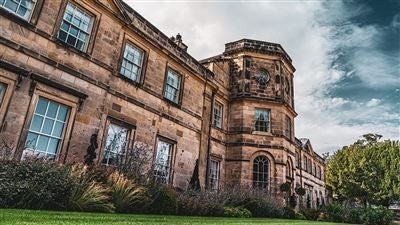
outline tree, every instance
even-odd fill
[[[333,188],[333,192],[338,196],[338,200],[342,201],[347,200],[360,202],[366,206],[370,204],[387,206],[395,201],[400,200],[400,146],[399,141],[395,141],[387,140],[381,141],[381,135],[373,134],[365,134],[362,139],[358,140],[353,144],[349,146],[345,146],[328,158],[326,175],[327,183]]]

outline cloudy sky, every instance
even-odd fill
[[[382,134],[385,138],[400,139],[400,1],[396,0],[376,1],[372,0],[356,1],[337,0],[331,1],[301,0],[267,1],[163,1],[125,0],[133,8],[168,36],[180,33],[184,41],[189,47],[188,51],[198,60],[223,53],[225,43],[244,38],[256,39],[280,43],[290,55],[297,70],[295,74],[295,98],[296,110],[299,115],[296,119],[296,137],[309,137],[315,150],[320,153],[333,151],[356,140],[363,134],[371,132]]]

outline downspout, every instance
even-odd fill
[[[209,168],[210,164],[211,146],[211,133],[213,114],[214,100],[215,96],[215,92],[213,90],[211,97],[211,106],[209,120],[208,137],[207,155],[206,169],[205,184],[207,190],[209,187]],[[207,81],[206,82],[207,84]]]

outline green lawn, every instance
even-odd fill
[[[249,219],[224,218],[204,217],[165,216],[151,215],[114,214],[92,213],[62,212],[42,211],[7,209],[0,209],[0,225],[63,225],[67,224],[76,225],[100,225],[104,224],[111,225],[139,225],[143,224],[160,225],[169,225],[173,224],[184,225],[190,225],[192,224],[201,225],[205,224],[210,225],[219,225],[223,224],[230,225],[247,225],[260,224],[283,225],[304,225],[308,224],[317,225],[333,225],[337,223],[314,222],[298,220],[266,219],[253,218]]]

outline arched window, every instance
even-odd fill
[[[269,162],[266,156],[259,156],[254,159],[253,164],[253,186],[254,188],[267,189],[269,188]]]
[[[286,167],[286,177],[288,177],[292,178],[292,169],[291,164],[288,160],[287,162]]]

